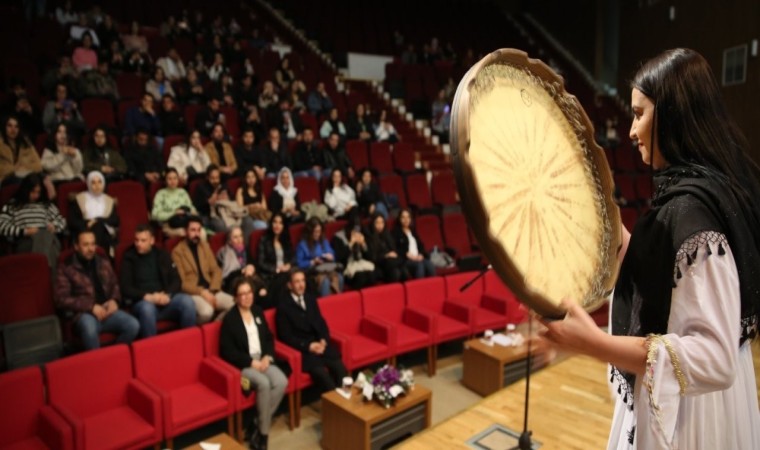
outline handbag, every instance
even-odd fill
[[[246,207],[242,206],[231,200],[218,200],[211,209],[211,217],[220,218],[224,223],[226,227],[240,226],[243,218],[248,215],[248,210]]]
[[[248,205],[248,212],[251,218],[255,220],[261,220],[267,222],[271,219],[272,212],[263,207],[260,203],[256,203]]]
[[[317,273],[328,273],[342,270],[343,268],[342,264],[335,262],[323,262],[313,267],[312,270]]]
[[[343,273],[345,277],[353,278],[356,273],[361,272],[370,271],[374,271],[375,267],[374,263],[365,259],[361,259],[357,260],[353,260],[349,261],[346,268]]]

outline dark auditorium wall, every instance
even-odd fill
[[[720,83],[724,49],[744,44],[748,44],[746,83],[723,87],[723,93],[732,115],[749,140],[753,158],[760,164],[760,56],[752,57],[749,53],[749,47],[752,39],[760,39],[760,3],[756,0],[702,1],[675,0],[671,1],[649,0],[621,1],[620,42],[618,87],[621,93],[627,96],[629,81],[641,61],[653,56],[663,50],[675,47],[689,47],[701,53],[707,59]],[[669,21],[669,6],[675,6],[675,20]]]

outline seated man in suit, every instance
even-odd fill
[[[284,343],[302,352],[302,364],[303,370],[310,374],[315,383],[323,393],[341,386],[342,378],[347,375],[347,371],[341,360],[341,356],[338,350],[329,343],[330,339],[328,327],[320,311],[314,294],[306,292],[306,275],[301,269],[295,269],[291,272],[288,286],[289,290],[279,302],[277,308],[276,323],[279,339]]]
[[[124,254],[120,271],[120,280],[124,298],[135,302],[133,312],[140,323],[140,337],[148,337],[157,334],[156,324],[158,320],[173,320],[182,328],[194,326],[196,322],[196,310],[191,296],[180,291],[181,284],[176,268],[168,252],[154,246],[155,241],[152,229],[146,223],[136,226],[134,245],[128,248]]]
[[[172,250],[172,258],[180,275],[182,291],[191,296],[195,305],[198,325],[211,321],[215,311],[221,311],[226,312],[234,306],[234,299],[228,294],[222,291],[222,270],[218,265],[208,242],[201,239],[202,222],[200,218],[196,216],[188,218],[186,229],[186,237]]]
[[[95,236],[92,231],[86,230],[79,233],[74,242],[75,253],[58,267],[55,283],[55,301],[58,308],[73,315],[73,323],[86,351],[100,347],[99,333],[113,333],[117,335],[117,343],[130,343],[137,337],[139,330],[139,323],[134,317],[120,309],[119,302],[121,297],[116,275],[108,259],[97,254]]]

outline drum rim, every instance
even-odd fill
[[[470,91],[477,76],[484,67],[496,64],[507,64],[526,69],[535,76],[556,86],[559,95],[572,102],[579,115],[575,119],[580,121],[582,129],[578,130],[578,138],[583,140],[588,148],[591,164],[595,167],[604,195],[604,205],[610,229],[609,244],[605,252],[607,271],[602,283],[604,295],[583,307],[590,312],[603,305],[614,288],[619,270],[617,254],[622,243],[620,211],[613,198],[614,183],[604,151],[595,141],[593,125],[576,97],[566,92],[563,79],[540,60],[529,58],[525,51],[504,48],[497,50],[487,55],[468,70],[459,84],[452,103],[451,126],[451,160],[464,214],[483,252],[500,278],[513,292],[521,302],[546,318],[560,318],[565,315],[565,310],[544,296],[527,286],[522,275],[498,240],[492,237],[489,231],[488,216],[482,198],[478,195],[472,167],[469,160],[469,135]],[[565,110],[561,108],[566,119],[572,123]]]

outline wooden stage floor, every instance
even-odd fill
[[[533,374],[531,380],[529,428],[533,431],[533,439],[541,443],[541,450],[561,449],[566,450],[602,449],[606,447],[614,404],[605,381],[607,365],[589,357],[573,356]],[[519,433],[523,424],[523,402],[525,382],[521,380],[491,395],[465,411],[405,441],[397,448],[406,450],[471,448],[466,442],[497,423]],[[432,404],[435,409],[435,393]]]

